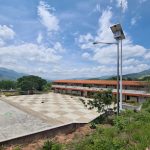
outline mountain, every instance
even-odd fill
[[[123,78],[127,78],[136,79],[141,79],[147,76],[150,76],[150,69],[146,70],[145,70],[138,73],[135,73],[123,75]]]
[[[143,77],[147,77],[150,78],[150,69],[146,70],[136,73],[127,74],[122,76],[124,80],[139,80],[145,78]],[[87,79],[89,80],[116,80],[117,77],[113,75],[109,75],[111,76],[105,76],[90,78]]]
[[[150,69],[146,70],[136,73],[127,74],[122,76],[123,80],[143,80],[144,77],[148,77],[149,79],[150,75]],[[111,80],[116,80],[117,77],[115,76],[113,76],[107,79]]]
[[[19,73],[13,70],[8,69],[0,67],[0,80],[16,80],[16,79],[25,75],[27,74],[21,73]]]
[[[114,76],[112,75],[110,76],[104,76],[98,77],[90,78],[87,80],[106,80]]]

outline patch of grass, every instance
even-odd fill
[[[19,92],[4,92],[2,93],[6,96],[15,96],[19,95]]]
[[[56,143],[48,140],[46,141],[45,141],[43,146],[42,146],[41,150],[62,150],[62,145],[58,143]]]
[[[13,148],[13,150],[22,150],[20,146],[15,146],[17,147]]]

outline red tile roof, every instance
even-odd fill
[[[90,84],[105,85],[117,85],[117,81],[115,80],[56,80],[52,83],[68,83],[83,84]],[[144,85],[145,83],[146,82],[138,81],[123,81],[123,83],[122,81],[123,85],[138,86]]]

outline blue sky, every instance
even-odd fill
[[[149,27],[150,23],[149,15],[150,1],[146,0],[83,0],[35,0],[30,1],[24,0],[0,0],[0,67],[3,67],[30,74],[38,75],[50,79],[61,79],[85,77],[97,77],[116,74],[116,45],[93,45],[92,41],[114,42],[113,36],[110,30],[110,26],[121,21],[126,37],[126,38],[123,42],[123,74],[137,72],[150,68],[150,44],[149,39],[150,31]],[[121,1],[122,1],[122,16],[121,13],[121,6],[120,8]]]

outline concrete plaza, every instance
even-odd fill
[[[43,131],[49,129],[57,128],[57,127],[66,125],[74,123],[87,123],[98,117],[99,114],[94,110],[90,110],[85,107],[79,99],[80,97],[59,94],[53,93],[48,93],[50,94],[34,95],[26,95],[18,96],[4,97],[0,97],[0,142],[3,141],[19,137],[38,132]],[[85,99],[87,98],[82,98]]]

